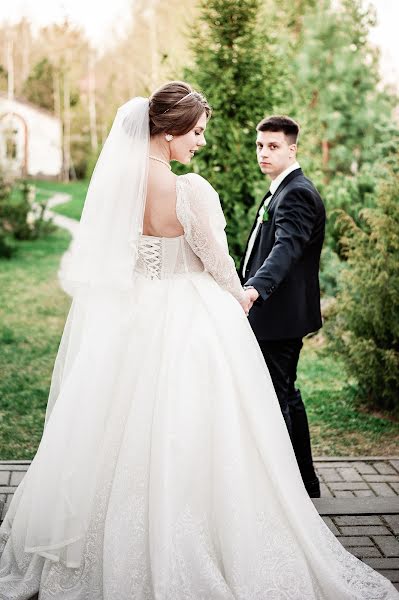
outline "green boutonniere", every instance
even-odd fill
[[[266,207],[263,214],[263,222],[265,222],[269,221],[269,218],[270,216],[268,211]]]

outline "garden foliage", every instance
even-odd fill
[[[10,258],[17,251],[17,240],[32,240],[49,234],[54,228],[50,220],[45,219],[45,214],[46,202],[38,202],[35,198],[35,187],[24,181],[16,183],[7,182],[0,172],[0,258]]]
[[[193,50],[196,64],[191,71],[184,73],[188,80],[205,93],[213,109],[212,121],[206,134],[208,145],[197,156],[194,167],[213,185],[220,195],[227,222],[227,231],[231,253],[238,262],[254,217],[255,206],[268,187],[261,175],[256,160],[255,144],[257,123],[267,114],[271,112],[282,94],[284,76],[282,63],[276,59],[274,48],[275,41],[268,32],[260,29],[258,24],[259,0],[202,0],[201,13],[194,37]]]
[[[390,177],[379,187],[374,208],[366,208],[359,212],[359,224],[345,212],[341,211],[335,223],[341,234],[341,250],[347,259],[340,277],[340,291],[338,295],[333,317],[329,322],[327,329],[336,350],[343,355],[350,372],[355,375],[359,383],[360,397],[367,402],[383,408],[399,412],[399,223],[399,174],[392,173]]]

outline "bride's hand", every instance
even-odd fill
[[[246,315],[248,316],[249,312],[252,307],[254,302],[256,301],[259,296],[259,293],[254,288],[250,288],[244,291],[245,296],[243,300],[241,301],[241,305]]]
[[[244,296],[244,298],[240,303],[246,315],[247,316],[248,316],[250,308],[250,302],[246,293]]]

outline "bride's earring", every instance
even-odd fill
[[[170,134],[166,134],[165,136],[165,140],[169,142],[172,140],[173,140],[173,138],[174,136]]]

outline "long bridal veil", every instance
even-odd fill
[[[137,97],[131,100],[119,108],[110,132],[97,162],[88,190],[80,223],[78,235],[73,247],[70,258],[61,274],[62,282],[74,293],[83,286],[125,289],[131,287],[132,262],[135,258],[139,234],[141,233],[145,200],[148,164],[149,142],[149,99]]]
[[[81,563],[83,546],[101,464],[101,448],[115,381],[115,373],[105,359],[104,347],[116,341],[123,329],[134,285],[133,271],[137,257],[138,242],[142,227],[146,192],[149,146],[149,100],[144,98],[134,98],[119,109],[94,171],[87,194],[78,234],[60,275],[63,287],[74,297],[64,331],[54,370],[46,416],[45,431],[36,456],[14,501],[20,503],[16,512],[12,535],[25,535],[25,550],[76,568]],[[93,385],[101,380],[101,394]]]

